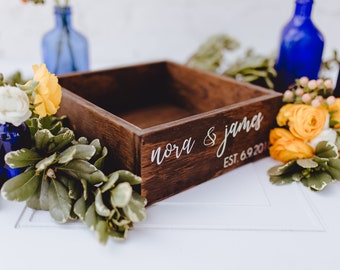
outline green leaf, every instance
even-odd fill
[[[33,196],[28,199],[26,203],[27,203],[27,206],[33,209],[40,210],[49,210],[48,190],[49,188],[49,181],[45,179],[46,180],[42,179],[39,186]]]
[[[299,166],[303,168],[314,168],[318,167],[319,164],[316,162],[312,160],[314,159],[299,159],[296,161]]]
[[[321,141],[316,147],[316,156],[323,158],[337,158],[338,156],[338,150],[335,144],[325,141]]]
[[[126,239],[128,231],[128,227],[122,226],[122,229],[120,230],[116,230],[113,228],[109,228],[109,232],[110,236],[111,236],[115,239],[118,240],[122,240]]]
[[[55,163],[57,155],[56,153],[55,153],[50,156],[46,158],[45,158],[36,164],[36,172],[39,173],[43,171],[53,164],[54,163]]]
[[[143,183],[142,182],[142,178],[136,175],[129,171],[125,170],[118,170],[119,178],[119,182],[127,182],[131,184],[131,185],[135,185]]]
[[[5,155],[5,162],[12,168],[21,168],[29,166],[34,164],[43,158],[37,153],[38,152],[28,149],[24,148],[19,150],[10,152]]]
[[[114,172],[112,173],[108,176],[108,180],[101,188],[101,192],[104,193],[109,190],[113,188],[114,187],[116,183],[119,178],[119,174],[118,172]]]
[[[82,220],[85,220],[86,208],[86,203],[84,197],[80,197],[76,202],[74,205],[74,206],[73,210],[76,215]]]
[[[110,196],[112,206],[115,207],[122,207],[126,206],[129,202],[131,198],[132,194],[132,188],[130,184],[126,182],[118,184],[112,191],[111,189],[111,198]]]
[[[36,148],[40,151],[46,151],[46,150],[52,139],[54,137],[50,131],[46,129],[42,129],[44,130],[38,130],[35,134],[35,144]]]
[[[77,200],[81,195],[81,187],[77,185],[80,182],[73,180],[75,179],[70,178],[63,174],[59,174],[58,177],[58,181],[59,181],[67,188],[69,197],[72,199]]]
[[[284,164],[274,166],[267,171],[267,174],[270,176],[277,176],[289,173],[295,171],[297,167],[296,165],[296,161],[294,160],[289,162],[288,162]]]
[[[328,163],[327,170],[327,172],[334,178],[332,179],[340,180],[340,159],[330,159]]]
[[[146,216],[146,211],[145,207],[147,202],[145,198],[135,192],[133,192],[132,197],[128,204],[124,207],[123,206],[123,210],[127,217],[133,222],[139,222],[145,220]]]
[[[95,231],[98,239],[101,244],[105,244],[107,242],[109,235],[108,231],[108,227],[106,221],[102,220],[99,220],[96,226]]]
[[[79,137],[77,141],[79,144],[85,144],[85,145],[89,144],[88,141],[89,140],[85,137]]]
[[[304,177],[304,176],[301,172],[297,172],[293,174],[292,175],[292,180],[298,182],[300,182]]]
[[[80,179],[81,184],[83,188],[83,196],[86,201],[88,198],[88,182],[86,180],[82,179]]]
[[[41,180],[41,176],[40,175],[36,175],[34,170],[30,169],[31,170],[26,171],[7,181],[3,184],[1,191],[2,196],[7,200],[24,201],[30,198],[34,194],[38,187]]]
[[[49,201],[49,210],[51,215],[57,222],[64,223],[68,220],[72,207],[72,202],[68,195],[67,189],[60,183],[56,180],[52,179],[50,184],[48,193]]]
[[[276,175],[278,176],[272,175],[270,177],[270,182],[273,184],[279,185],[288,184],[294,182],[292,175],[288,174],[283,174],[285,175]]]
[[[300,181],[306,186],[315,191],[319,191],[324,189],[327,185],[333,181],[332,176],[329,174],[325,172],[320,172],[312,174],[309,178],[306,178]]]
[[[101,156],[95,161],[94,166],[95,166],[99,169],[102,169],[104,166],[105,158],[107,157],[108,153],[108,149],[105,147],[103,147],[103,149],[101,153]]]
[[[95,198],[95,205],[96,213],[101,216],[105,217],[109,217],[111,214],[111,210],[105,205],[103,201],[102,194],[98,188]]]
[[[67,128],[63,128],[63,129],[59,135],[53,136],[53,137],[50,141],[50,142],[45,149],[46,152],[49,153],[53,153],[59,151],[63,149],[73,141],[75,136],[73,131]]]
[[[85,217],[84,221],[87,226],[92,230],[95,230],[96,226],[98,221],[97,216],[95,209],[95,203],[92,203],[85,213]]]
[[[63,164],[70,162],[72,160],[79,159],[86,160],[90,160],[95,153],[96,150],[94,146],[90,145],[77,144],[69,147],[60,154],[59,157],[58,163]]]
[[[85,179],[90,184],[94,185],[102,183],[107,181],[107,177],[103,174],[103,172],[99,170],[93,165],[87,161],[81,160],[73,160],[63,166],[64,167],[60,167],[57,169],[61,170],[66,174],[67,174],[76,179]]]

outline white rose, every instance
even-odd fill
[[[337,136],[337,135],[336,131],[330,128],[329,128],[321,131],[319,135],[317,136],[312,140],[311,140],[309,144],[315,149],[318,143],[322,141],[326,141],[334,144],[336,140]]]
[[[0,87],[0,124],[8,123],[12,123],[13,125],[18,126],[28,119],[32,113],[29,108],[29,100],[25,92],[20,89],[16,87],[8,86]]]

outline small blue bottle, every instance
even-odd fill
[[[88,44],[87,40],[83,35],[72,28],[71,21],[71,9],[69,6],[63,7],[56,6],[54,10],[56,21],[55,28],[44,35],[42,42],[43,60],[50,72],[59,75],[80,71],[87,71],[89,68],[89,61]]]
[[[29,129],[24,122],[20,126],[15,126],[9,123],[0,124],[0,188],[4,183],[5,181],[22,173],[24,169],[20,168],[12,168],[8,166],[5,162],[4,158],[7,153],[13,151],[18,150],[22,148],[30,148],[31,144],[30,133]]]
[[[275,91],[284,92],[289,86],[295,82],[295,79],[306,76],[310,79],[317,79],[322,61],[322,56],[324,45],[324,38],[320,32],[313,23],[311,19],[311,15],[313,0],[296,0],[295,12],[292,18],[284,28],[281,37],[280,49],[275,68],[278,74],[275,86]]]

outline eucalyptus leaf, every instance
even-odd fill
[[[38,152],[26,148],[22,148],[22,149],[15,151],[10,152],[5,155],[5,162],[12,168],[21,168],[29,166],[34,164],[43,158],[37,153]]]
[[[36,172],[39,173],[43,171],[56,162],[56,160],[57,154],[55,153],[49,156],[50,157],[45,158],[40,161],[35,165],[36,169]]]
[[[105,205],[103,201],[102,194],[98,188],[95,198],[95,209],[97,214],[104,217],[109,217],[111,214],[111,210]]]
[[[37,189],[41,180],[41,176],[36,174],[34,170],[31,169],[18,175],[6,181],[3,185],[1,191],[2,197],[8,200],[23,201],[28,199],[33,196]]]
[[[124,207],[123,206],[123,210],[127,217],[133,222],[139,222],[145,220],[146,216],[146,211],[145,207],[147,202],[145,198],[135,192],[133,192],[132,197],[128,204]]]
[[[69,147],[61,153],[60,152],[58,163],[63,164],[70,162],[70,161],[75,159],[90,160],[95,153],[96,150],[94,146],[90,145],[78,144]]]
[[[333,181],[333,179],[331,175],[325,172],[320,172],[312,174],[309,178],[306,178],[300,181],[306,186],[315,191],[320,191],[324,189],[327,185]]]
[[[122,207],[126,206],[129,202],[131,198],[132,194],[132,188],[130,184],[126,182],[118,184],[112,191],[111,189],[111,198],[110,196],[112,206],[115,207]]]
[[[338,156],[338,150],[335,144],[325,141],[321,141],[321,143],[320,141],[316,147],[315,154],[315,155],[322,158],[337,158]]]
[[[65,223],[68,219],[69,218],[72,207],[72,202],[68,195],[68,192],[66,188],[62,184],[57,181],[53,179],[52,179],[50,184],[48,193],[49,201],[49,210],[51,215],[57,222],[61,223]]]

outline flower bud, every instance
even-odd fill
[[[325,85],[327,89],[332,89],[333,87],[333,85],[332,80],[328,79],[324,81],[324,85]]]
[[[305,76],[304,76],[300,78],[299,81],[300,85],[304,87],[307,86],[309,79]]]
[[[303,94],[302,98],[302,102],[306,104],[309,104],[311,101],[311,95],[308,93],[304,93],[306,94]]]
[[[308,85],[308,88],[312,90],[316,89],[317,88],[317,84],[316,80],[310,80],[307,85]]]

